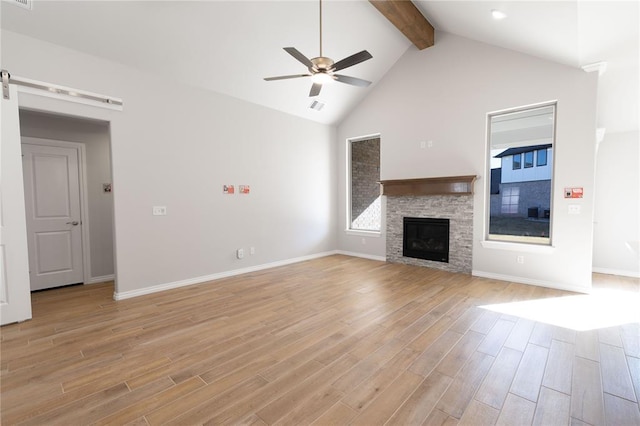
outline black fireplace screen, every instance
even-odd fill
[[[429,218],[413,218],[405,217],[403,220],[403,256],[449,263],[449,219]]]

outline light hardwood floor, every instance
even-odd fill
[[[1,328],[1,419],[3,425],[156,424],[409,425],[531,425],[640,425],[640,325],[636,323],[603,329],[579,332],[478,308],[485,304],[564,296],[565,292],[421,268],[340,256],[330,257],[117,302],[112,299],[113,285],[103,284],[63,288],[32,294],[34,320]],[[638,292],[638,280],[616,279],[613,286]],[[608,285],[606,276],[598,276],[599,285]]]

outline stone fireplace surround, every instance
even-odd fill
[[[386,220],[386,257],[389,262],[434,268],[454,272],[471,273],[472,269],[473,209],[473,186],[476,176],[455,176],[453,177],[382,181],[381,193],[387,197]],[[449,263],[445,263],[406,257],[402,256],[403,236],[403,217],[445,218],[450,220],[450,232]]]

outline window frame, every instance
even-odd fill
[[[522,155],[523,154],[520,153],[512,155],[512,170],[518,170],[522,169]],[[518,159],[517,163],[516,161],[516,156]]]
[[[371,134],[373,135],[368,135],[346,139],[346,199],[345,220],[346,224],[345,229],[345,233],[349,235],[375,237],[379,237],[381,235],[384,223],[384,205],[382,202],[381,205],[380,230],[371,230],[355,228],[352,228],[352,144],[355,142],[359,142],[374,139],[379,139],[381,143],[381,134]]]
[[[497,248],[522,246],[538,250],[553,250],[554,201],[555,173],[555,162],[552,162],[551,168],[549,209],[551,213],[549,220],[549,237],[533,237],[502,234],[490,234],[491,206],[491,190],[490,179],[487,179],[484,196],[485,211],[483,238],[481,242],[483,247]],[[485,151],[486,149],[485,170],[490,175],[492,160],[492,149],[509,149],[508,145],[497,148],[492,147],[492,121],[494,117],[525,112],[529,110],[541,109],[550,107],[553,121],[551,129],[551,147],[545,149],[545,166],[549,165],[549,148],[553,159],[556,145],[558,110],[558,104],[557,100],[541,103],[495,111],[487,113],[486,138]],[[534,166],[537,164],[537,152],[542,150],[535,150]],[[519,170],[514,168],[512,159],[512,170]],[[536,144],[541,143],[536,140]]]
[[[547,148],[543,149],[540,149],[536,150],[536,167],[542,167],[547,166],[548,162],[548,157]],[[540,163],[540,153],[544,151],[544,163]]]
[[[534,160],[534,151],[528,151],[523,153],[523,167],[524,169],[529,168],[533,168],[535,163]],[[528,161],[527,163],[527,157],[529,153],[531,158],[529,163]]]

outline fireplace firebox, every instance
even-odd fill
[[[433,218],[421,218],[403,217],[403,256],[448,263],[449,261],[449,233],[450,223],[449,219]]]

